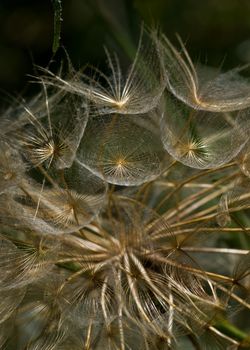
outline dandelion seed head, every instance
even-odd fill
[[[123,72],[118,57],[106,51],[109,72],[105,74],[96,68],[79,74],[69,65],[70,73],[65,76],[62,70],[57,74],[44,69],[46,76],[40,77],[41,92],[29,101],[22,102],[14,112],[6,112],[7,117],[1,124],[0,161],[0,347],[36,350],[124,350],[181,349],[190,339],[195,348],[224,349],[244,345],[229,324],[230,333],[225,331],[224,319],[230,312],[230,322],[237,324],[236,309],[240,311],[243,320],[250,309],[249,298],[250,253],[246,244],[250,230],[247,217],[250,206],[250,185],[248,169],[249,93],[249,82],[239,76],[239,71],[216,75],[210,70],[202,80],[199,68],[194,66],[180,39],[181,52],[174,47],[164,35],[157,36],[153,31],[149,34],[143,32],[132,64],[127,72]]]

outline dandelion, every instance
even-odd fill
[[[220,73],[208,71],[207,67],[200,67],[198,70],[193,63],[181,39],[177,37],[181,47],[180,51],[174,47],[165,35],[162,35],[162,46],[164,53],[165,68],[167,73],[168,85],[169,90],[178,98],[195,109],[217,112],[226,112],[248,108],[250,103],[249,86],[249,80],[239,74],[248,66],[236,68],[224,73]]]
[[[161,121],[162,141],[167,151],[176,159],[188,166],[196,168],[213,168],[224,164],[237,156],[248,140],[248,136],[246,132],[246,128],[248,121],[248,117],[247,112],[229,113],[223,113],[207,112],[193,109],[170,96],[166,94],[164,102],[164,108],[162,114]]]
[[[122,74],[118,59],[107,54],[111,75],[107,76],[97,70],[94,79],[78,74],[66,79],[48,72],[50,78],[40,78],[42,90],[37,96],[6,112],[1,122],[0,166],[0,347],[7,350],[110,350],[211,349],[216,350],[249,348],[248,325],[242,326],[240,319],[247,321],[250,309],[249,193],[249,109],[235,111],[248,106],[246,97],[240,89],[240,102],[236,98],[227,79],[228,94],[219,93],[213,101],[199,91],[193,66],[183,46],[187,64],[165,37],[160,44],[153,33],[147,51],[141,39],[132,67],[127,75]]]
[[[44,93],[37,96],[36,106],[24,106],[24,112],[19,119],[19,122],[14,131],[13,137],[17,143],[16,147],[21,148],[21,152],[26,156],[26,160],[33,166],[45,165],[49,167],[53,164],[57,169],[70,167],[75,157],[75,154],[78,147],[88,120],[88,109],[83,100],[77,102],[77,97],[66,96],[62,93],[52,93],[53,98],[48,96],[48,88],[43,86]],[[11,131],[8,133],[11,135]]]
[[[125,120],[121,115],[111,115],[95,118],[89,121],[86,131],[78,148],[77,159],[79,163],[86,167],[96,175],[111,183],[119,185],[138,185],[157,177],[170,162],[169,158],[165,153],[159,138],[158,132],[152,123],[145,122],[145,117],[137,115],[137,122],[134,120],[132,115],[127,115]]]
[[[84,73],[80,74],[75,74],[73,78],[65,80],[49,71],[50,78],[45,78],[49,84],[57,86],[69,92],[83,97],[89,100],[93,109],[91,112],[94,115],[104,115],[112,113],[125,114],[141,114],[146,113],[156,107],[158,103],[162,93],[166,86],[166,77],[165,70],[163,65],[162,52],[156,33],[147,33],[142,31],[137,50],[131,66],[128,70],[127,74],[123,74],[121,68],[117,55],[112,56],[106,49],[107,62],[109,70],[109,74],[105,74],[94,67],[92,74],[88,75]]]
[[[14,212],[20,212],[20,216],[27,225],[32,225],[42,233],[63,233],[73,231],[77,228],[81,228],[93,218],[99,211],[105,199],[106,191],[106,186],[104,182],[95,176],[86,169],[80,167],[75,163],[70,170],[66,170],[63,174],[55,173],[53,177],[57,176],[62,178],[61,184],[57,183],[47,172],[43,171],[44,178],[40,184],[27,178],[22,184],[19,189],[14,195],[11,200],[12,204],[9,210],[9,216],[14,214]]]

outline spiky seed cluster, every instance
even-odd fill
[[[8,350],[96,350],[229,349],[247,348],[249,344],[246,334],[236,328],[239,317],[249,317],[250,271],[249,237],[250,173],[248,130],[249,126],[250,83],[239,76],[240,70],[224,73],[205,81],[202,69],[196,70],[182,43],[180,52],[162,35],[143,33],[133,63],[125,75],[122,71],[117,56],[107,53],[109,73],[105,74],[95,69],[93,76],[72,72],[64,78],[51,72],[41,79],[41,93],[28,102],[6,112],[1,118],[0,163],[0,213],[1,221],[0,252],[0,348]],[[227,323],[229,318],[235,325]]]

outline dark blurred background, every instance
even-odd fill
[[[87,63],[102,66],[105,61],[104,44],[112,50],[116,50],[120,56],[125,57],[130,55],[138,39],[140,28],[142,22],[149,26],[159,26],[171,40],[175,40],[175,33],[179,33],[186,44],[193,59],[214,66],[222,65],[226,68],[244,64],[250,61],[250,0],[244,0],[84,0],[62,0],[63,12],[61,43],[66,49],[75,67],[79,68]],[[6,91],[12,94],[21,93],[30,79],[29,74],[34,74],[33,65],[47,66],[52,57],[53,27],[53,8],[50,0],[0,0],[0,91]],[[2,92],[0,97],[5,98]]]

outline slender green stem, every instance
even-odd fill
[[[62,13],[62,1],[60,0],[52,0],[52,2],[54,13],[54,32],[53,41],[52,50],[54,54],[56,53],[58,49],[60,44],[61,32]]]
[[[235,339],[236,340],[241,342],[244,341],[246,345],[246,346],[250,346],[250,336],[246,333],[226,320],[222,320],[215,325],[215,328],[222,332],[224,334]]]

